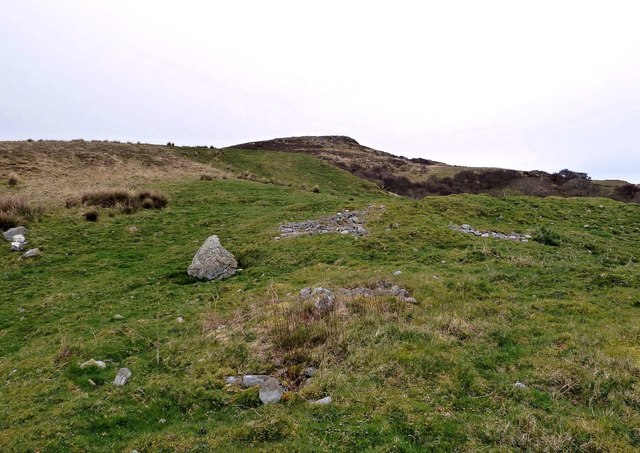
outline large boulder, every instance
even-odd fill
[[[27,228],[23,226],[19,226],[17,227],[8,229],[8,230],[3,233],[5,241],[14,242],[14,236],[18,235],[22,235],[23,237],[27,235]]]
[[[191,264],[188,269],[188,275],[199,279],[208,280],[220,280],[230,277],[236,273],[237,269],[237,263],[232,254],[221,245],[218,237],[215,234],[207,239],[197,252],[194,257]]]

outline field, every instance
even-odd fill
[[[117,177],[104,171],[91,189],[114,186],[162,191],[170,201],[164,209],[142,209],[130,214],[102,207],[96,223],[84,220],[85,206],[64,207],[64,197],[84,191],[82,181],[94,181],[91,164],[74,166],[63,189],[46,175],[60,170],[51,159],[49,169],[12,167],[11,155],[0,156],[8,169],[18,172],[18,184],[0,183],[0,197],[24,196],[45,207],[42,218],[29,222],[28,245],[41,248],[42,256],[24,261],[4,243],[0,260],[0,451],[331,451],[637,451],[640,447],[640,205],[601,198],[539,198],[520,196],[453,195],[415,200],[396,196],[312,156],[279,152],[157,147],[173,163],[140,180],[120,166]],[[337,309],[325,316],[311,315],[297,296],[302,287],[349,288],[374,286],[386,281],[406,288],[418,303],[402,303],[392,297],[344,298]],[[281,223],[324,217],[345,209],[356,210],[378,206],[366,216],[367,237],[331,234],[274,240]],[[243,271],[222,282],[198,282],[185,273],[197,248],[213,233],[237,259]],[[289,389],[281,403],[262,406],[255,391],[225,385],[225,377],[247,373],[276,375]],[[535,240],[518,242],[478,237],[449,229],[449,224],[466,224],[482,230],[531,234]],[[127,366],[134,374],[124,387],[111,385],[118,368]],[[31,174],[38,174],[55,201],[40,196]],[[306,382],[300,379],[301,370],[312,365],[319,372]],[[92,358],[107,363],[105,370],[78,365]],[[333,399],[327,406],[309,403],[327,395]]]

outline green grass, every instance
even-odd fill
[[[608,200],[471,196],[432,197],[417,201],[384,195],[373,186],[306,155],[181,149],[176,150],[235,173],[247,171],[276,184],[237,180],[190,181],[153,187],[169,196],[166,209],[125,214],[103,210],[97,223],[84,222],[79,209],[52,210],[30,225],[29,242],[44,252],[38,259],[23,261],[3,247],[0,254],[0,451],[310,451],[446,451],[450,450],[631,451],[640,448],[640,267],[638,263],[640,206]],[[343,313],[282,329],[283,320],[297,321],[302,316],[292,297],[304,286],[353,287],[372,283],[388,279],[411,291],[419,304],[398,304],[388,299],[346,301]],[[368,218],[369,237],[330,235],[273,240],[281,223],[329,215],[342,208],[357,209],[383,203],[387,210]],[[288,394],[282,404],[261,406],[255,391],[224,388],[225,375],[283,371],[290,377],[309,364],[320,368],[310,383]],[[186,268],[203,239],[216,233],[244,270],[224,282],[200,283],[186,276]],[[556,246],[534,241],[525,243],[479,238],[448,229],[449,222],[508,233],[545,231],[559,241]],[[128,366],[134,375],[125,387],[110,385],[119,367]],[[80,369],[78,365],[91,358],[107,362],[106,370]],[[331,395],[334,401],[329,406],[313,406],[305,402]],[[516,380],[527,388],[514,388]]]

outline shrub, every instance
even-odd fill
[[[312,190],[313,193],[320,193],[320,188],[317,184],[315,185],[314,186]]]
[[[8,180],[8,185],[13,186],[17,185],[19,183],[19,179],[17,175],[14,173],[13,173],[9,175]]]
[[[214,179],[212,175],[208,174],[203,174],[200,176],[200,180],[206,181],[210,181]]]
[[[97,209],[91,209],[83,214],[84,218],[88,221],[93,222],[97,221],[98,217],[98,213]]]

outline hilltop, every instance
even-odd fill
[[[358,176],[371,180],[386,190],[402,195],[418,198],[428,195],[448,195],[458,193],[483,193],[494,195],[515,194],[541,196],[601,196],[619,200],[640,202],[640,188],[625,181],[593,181],[584,173],[565,170],[552,174],[542,171],[529,171],[495,168],[454,166],[423,158],[408,158],[377,150],[361,145],[353,138],[342,136],[301,136],[238,144],[231,147],[240,149],[281,151],[311,154],[329,162]]]
[[[39,248],[40,255],[26,259],[3,240],[0,251],[0,452],[127,451],[519,451],[636,451],[640,446],[640,299],[640,205],[603,198],[569,198],[473,194],[409,198],[396,195],[309,152],[75,142],[0,142],[0,206],[37,207],[23,210],[28,248]],[[213,234],[236,259],[239,271],[223,281],[203,282],[186,274],[196,250]],[[258,389],[243,386],[246,375],[263,375],[286,390],[278,404],[262,404]],[[132,371],[124,386],[112,384],[121,367]],[[339,138],[345,149],[377,156],[351,141]],[[312,294],[333,294],[334,300],[318,308]]]

